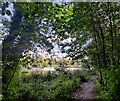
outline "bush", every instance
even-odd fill
[[[0,101],[1,101],[3,96],[0,94]]]
[[[96,92],[98,92],[100,94],[99,97],[101,99],[105,99],[109,101],[109,100],[114,99],[112,100],[116,100],[120,99],[120,92],[119,94],[120,90],[119,92],[120,84],[120,75],[119,77],[120,73],[120,68],[115,67],[109,70],[105,70],[103,73],[104,82],[104,86],[103,86],[98,83],[97,84],[95,88]]]
[[[16,92],[14,96],[13,95],[11,99],[9,96],[8,100],[17,101],[68,101],[72,99],[72,95],[71,95],[73,91],[77,89],[80,85],[80,76],[84,74],[83,72],[81,73],[80,71],[76,71],[74,72],[68,72],[67,74],[59,73],[60,74],[53,73],[49,73],[46,75],[42,75],[38,73],[37,74],[35,73],[30,74],[26,76],[22,77],[22,81],[19,86],[17,91]],[[23,81],[24,78],[24,83]],[[35,83],[36,82],[38,83]]]

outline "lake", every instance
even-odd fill
[[[47,71],[56,71],[56,69],[54,68],[58,68],[60,67],[46,67],[42,68],[36,67],[34,67],[30,69],[24,68],[23,67],[22,71],[34,71],[38,70]],[[84,69],[80,67],[78,68],[65,68],[65,71],[69,71],[70,69],[70,71],[77,70],[82,70]]]

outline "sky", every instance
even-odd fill
[[[63,53],[61,52],[59,47],[58,44],[57,44],[54,42],[52,42],[52,43],[54,47],[52,50],[52,54],[51,53],[50,55],[47,51],[40,49],[41,48],[37,47],[38,51],[39,49],[38,54],[39,54],[43,56],[43,57],[50,58],[51,56],[52,55],[54,59],[55,58],[58,58],[56,57],[61,58],[62,58],[66,57],[67,53]],[[4,15],[4,18],[6,18],[10,21],[11,21],[11,17],[13,16],[14,12],[14,8],[12,3],[10,3],[7,9],[11,11],[12,13],[13,14],[11,16],[7,16],[7,14]],[[65,39],[62,41],[61,42],[62,44],[67,43],[71,43],[72,41],[73,39],[73,41],[77,39],[73,38],[69,37],[70,38]],[[92,43],[92,39],[89,40],[85,43],[84,44],[82,47],[83,48],[88,46],[91,41]],[[70,48],[71,47],[67,46],[63,49],[67,50],[70,49]],[[30,51],[31,54],[34,52]],[[0,25],[1,26],[2,26],[1,22]],[[51,41],[51,40],[52,39],[48,40]],[[66,33],[68,34],[67,31]],[[49,34],[44,34],[47,35]]]
[[[52,43],[54,47],[52,51],[52,54],[50,54],[46,51],[44,50],[42,50],[38,47],[39,52],[37,53],[39,54],[43,56],[44,57],[49,58],[52,57],[50,56],[54,54],[53,58],[57,58],[55,57],[61,58],[65,57],[67,54],[68,53],[63,53],[61,52],[59,47],[56,43],[52,42]],[[14,7],[12,3],[9,3],[8,9],[7,7],[6,10],[10,10],[12,14],[11,16],[9,16],[6,14],[5,13],[4,18],[6,18],[10,21],[11,21],[11,17],[13,16],[14,12]],[[64,40],[60,43],[66,43],[66,42],[70,43],[72,39],[70,38]],[[70,48],[71,47],[66,46],[68,47],[65,47],[66,50]],[[31,54],[34,52],[30,51]],[[0,24],[1,27],[3,25],[1,24]]]

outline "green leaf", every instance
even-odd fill
[[[7,8],[8,6],[8,2],[6,2],[5,4],[4,2],[4,7]]]
[[[40,15],[39,14],[35,14],[36,17]]]
[[[56,14],[55,17],[60,17],[60,15],[58,14]]]
[[[72,12],[73,8],[71,3],[69,6],[69,10],[71,10]]]
[[[64,21],[67,22],[71,21],[70,20],[70,18],[68,18]]]
[[[61,29],[57,29],[58,33],[59,32],[63,31]]]
[[[11,14],[12,13],[8,10],[6,10],[6,13],[9,17]]]
[[[48,8],[48,12],[49,11],[52,9]]]
[[[73,12],[69,10],[69,11],[66,12],[66,14],[71,15],[73,14]]]
[[[31,18],[31,15],[29,15],[28,18]]]
[[[3,95],[0,94],[0,100],[2,100],[3,96]]]
[[[3,9],[2,11],[2,15],[5,15],[5,13]]]
[[[59,17],[60,18],[62,13],[59,13],[55,15],[55,17]]]

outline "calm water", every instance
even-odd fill
[[[45,67],[43,68],[36,67],[29,69],[29,70],[25,68],[22,69],[22,71],[33,71],[37,70],[48,71],[56,71],[55,67]],[[65,71],[72,70],[70,71],[75,70],[83,70],[83,68],[65,68]],[[58,68],[58,67],[57,66],[57,68]]]

